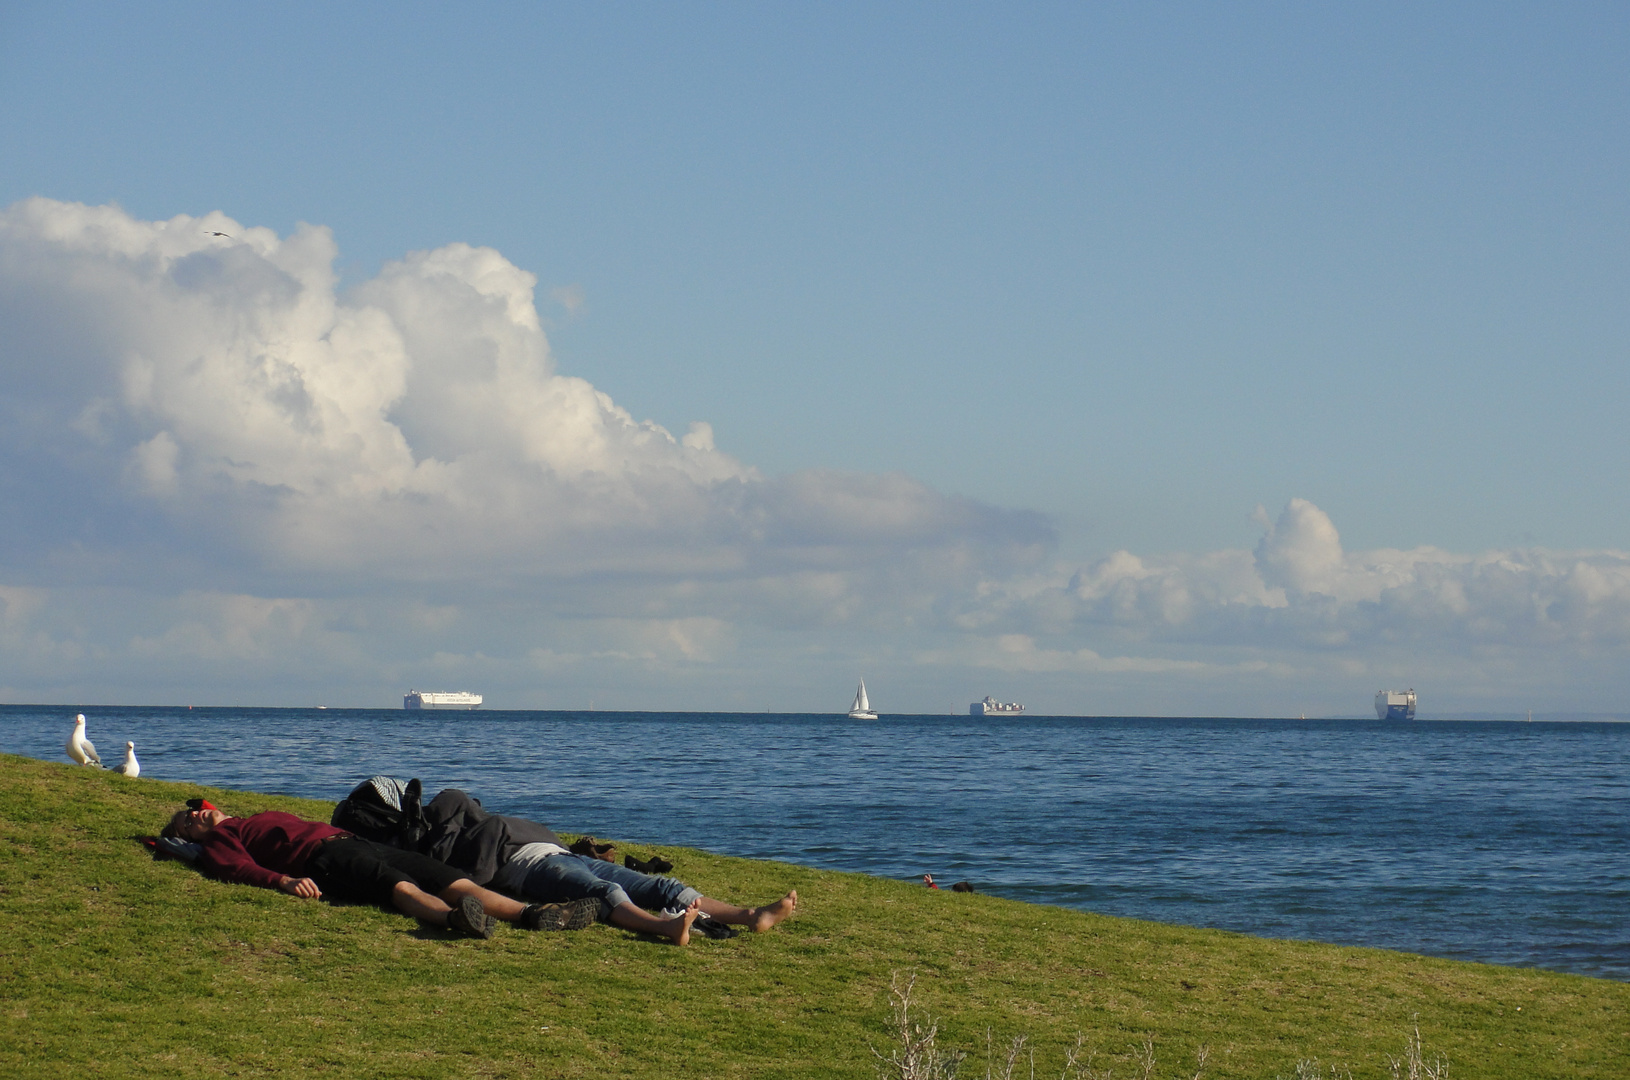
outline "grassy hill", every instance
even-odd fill
[[[1295,1076],[1300,1061],[1362,1077],[1387,1077],[1417,1019],[1428,1059],[1441,1054],[1455,1077],[1624,1077],[1630,1056],[1630,986],[1604,980],[1140,922],[854,875],[709,855],[642,837],[632,850],[663,850],[682,879],[721,899],[760,904],[797,887],[800,912],[775,932],[676,948],[602,925],[577,933],[528,933],[505,927],[491,942],[456,938],[376,908],[334,905],[206,879],[184,863],[153,860],[133,838],[154,832],[185,797],[202,794],[232,814],[279,808],[326,820],[332,804],[119,777],[107,772],[0,755],[0,1075],[204,1077],[874,1077],[874,1049],[890,1052],[891,978],[916,975],[915,1005],[938,1022],[938,1044],[973,1052],[961,1075],[985,1076],[987,1031],[998,1049],[1027,1035],[1039,1076],[1058,1076],[1078,1035],[1092,1054],[1092,1076],[1141,1077],[1146,1044],[1154,1048],[1154,1076],[1193,1076],[1203,1046],[1206,1078]]]

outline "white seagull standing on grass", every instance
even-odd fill
[[[140,773],[140,766],[135,753],[133,741],[127,741],[124,762],[114,770],[123,775],[130,778],[137,778]]]
[[[86,736],[86,719],[84,714],[76,714],[74,731],[65,745],[69,757],[78,764],[100,767],[102,763],[93,745]]]

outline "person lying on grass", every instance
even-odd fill
[[[392,793],[387,802],[400,811],[405,805],[418,812],[418,781],[405,784],[383,775],[366,781],[336,806],[334,822],[368,832],[382,842],[424,852],[444,860],[483,884],[536,902],[569,904],[586,901],[597,905],[600,919],[626,929],[664,937],[680,945],[687,945],[699,917],[707,916],[701,931],[710,934],[713,920],[765,932],[792,914],[798,899],[794,890],[772,904],[745,909],[710,898],[672,878],[647,874],[599,859],[572,853],[547,824],[485,811],[477,799],[458,789],[445,789],[411,819],[422,818],[426,831],[407,833],[357,811],[354,799],[372,803],[384,790]]]
[[[689,943],[691,929],[699,915],[763,933],[793,914],[798,896],[794,889],[772,904],[746,909],[705,896],[699,891],[671,877],[647,874],[592,857],[573,853],[557,842],[529,842],[517,850],[499,870],[492,885],[538,902],[554,903],[595,902],[601,918],[624,929],[667,937],[679,946]],[[663,917],[650,912],[680,912]]]
[[[591,901],[572,905],[524,904],[473,884],[464,873],[431,857],[374,843],[333,826],[273,810],[237,819],[205,803],[175,812],[162,834],[200,845],[198,865],[227,881],[277,889],[299,898],[314,899],[329,894],[340,899],[389,907],[427,923],[479,938],[490,938],[499,919],[531,929],[578,929],[592,921],[598,906]]]

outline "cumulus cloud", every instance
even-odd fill
[[[1347,552],[1329,515],[1308,500],[1296,498],[1273,520],[1259,507],[1256,514],[1265,534],[1253,550],[1225,550],[1195,555],[1140,556],[1121,550],[1072,573],[990,582],[956,617],[967,628],[1043,627],[1058,635],[1111,629],[1126,639],[1223,647],[1253,647],[1313,651],[1414,643],[1440,650],[1478,647],[1599,646],[1620,649],[1630,643],[1630,553],[1610,550],[1564,552],[1533,548],[1457,554],[1430,547]]]
[[[291,675],[339,700],[385,704],[379,689],[434,681],[483,686],[507,704],[731,707],[816,706],[832,684],[846,696],[857,667],[907,707],[943,707],[941,693],[1041,692],[1061,711],[1259,711],[1269,689],[1339,686],[1342,701],[1404,672],[1471,698],[1502,688],[1588,684],[1619,693],[1630,639],[1630,553],[1522,549],[1463,554],[1434,549],[1347,551],[1331,518],[1309,500],[1292,499],[1276,519],[1258,507],[1262,536],[1255,548],[1169,554],[1112,553],[1083,566],[1048,565],[1054,534],[1045,516],[946,496],[903,474],[811,470],[772,478],[723,451],[709,421],[695,419],[681,436],[631,415],[603,391],[556,368],[535,300],[536,279],[492,250],[459,244],[407,255],[354,289],[338,290],[330,231],[303,225],[286,237],[215,214],[142,222],[119,210],[31,198],[0,213],[0,497],[14,510],[0,517],[0,695],[84,701],[97,678],[105,700],[178,700],[178,687],[219,686],[216,700],[287,702]],[[569,314],[582,311],[581,289],[553,294]]]
[[[556,372],[534,300],[535,278],[490,249],[460,244],[409,254],[345,296],[336,292],[334,239],[324,227],[301,226],[288,238],[214,214],[146,223],[118,209],[30,199],[0,214],[0,287],[9,334],[0,359],[0,395],[13,435],[10,456],[69,510],[23,547],[58,555],[68,544],[115,554],[128,545],[116,523],[133,513],[153,540],[244,572],[320,575],[353,583],[384,579],[447,581],[614,570],[637,572],[737,572],[752,566],[871,565],[884,550],[978,547],[990,558],[1038,553],[1051,537],[1044,519],[944,497],[909,478],[816,472],[770,479],[719,449],[710,424],[697,420],[680,439],[653,422],[637,420],[589,382]],[[178,534],[208,537],[203,544],[174,543]]]

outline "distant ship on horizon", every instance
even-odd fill
[[[1380,690],[1375,697],[1375,707],[1379,720],[1414,720],[1416,712],[1416,692],[1412,689],[1403,691]]]
[[[455,692],[422,692],[411,689],[404,697],[404,709],[409,710],[430,709],[444,709],[471,710],[478,709],[483,703],[483,695],[465,691]]]
[[[970,704],[970,716],[1017,716],[1023,714],[1024,708],[1022,704],[1015,702],[999,702],[988,695],[981,701]]]

